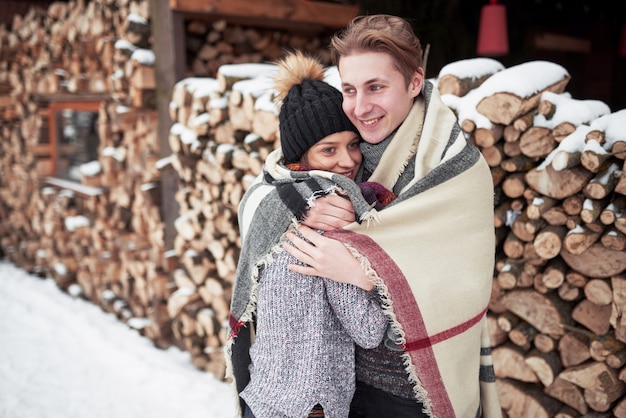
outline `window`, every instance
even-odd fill
[[[48,126],[50,134],[50,144],[52,164],[51,175],[59,178],[76,181],[81,181],[79,169],[82,164],[98,159],[99,138],[97,128],[98,111],[101,101],[54,101],[49,103],[48,114]]]
[[[81,182],[79,169],[82,164],[98,159],[99,137],[97,126],[99,111],[102,104],[110,100],[110,95],[106,93],[92,93],[78,94],[56,93],[54,94],[34,94],[30,99],[38,105],[38,113],[42,119],[39,131],[37,135],[37,143],[31,146],[31,150],[35,158],[35,168],[40,178],[53,177],[66,181]]]

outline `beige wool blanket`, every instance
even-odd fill
[[[490,170],[478,150],[466,141],[453,114],[441,101],[431,84],[427,83],[409,115],[391,141],[369,182],[378,182],[391,191],[412,157],[416,160],[414,178],[388,207],[379,212],[364,205],[357,186],[341,176],[317,171],[289,175],[276,164],[267,166],[264,180],[249,190],[240,206],[240,226],[244,243],[231,308],[231,335],[227,348],[228,374],[235,379],[239,392],[245,385],[255,298],[255,278],[262,260],[288,226],[296,199],[289,197],[296,191],[310,204],[310,195],[337,187],[347,191],[355,207],[359,221],[341,230],[325,232],[325,236],[341,240],[361,262],[380,293],[384,308],[403,344],[407,375],[426,413],[433,417],[501,417],[501,412],[496,393],[486,318],[493,276],[495,245],[493,218],[493,188]]]

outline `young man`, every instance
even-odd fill
[[[330,196],[316,200],[306,212],[305,225],[327,231],[323,236],[302,225],[298,229],[304,240],[292,233],[287,238],[294,244],[285,246],[287,251],[306,265],[291,265],[294,271],[358,284],[366,282],[361,272],[354,272],[354,257],[366,257],[377,275],[374,281],[381,290],[380,297],[392,306],[397,345],[386,341],[376,349],[356,349],[357,390],[351,407],[351,417],[500,417],[501,413],[497,397],[485,317],[489,301],[494,266],[493,187],[490,171],[479,151],[466,141],[453,113],[442,103],[436,90],[424,77],[421,45],[407,21],[394,16],[375,15],[356,18],[345,30],[331,39],[331,53],[340,73],[344,98],[343,109],[362,136],[363,163],[355,181],[378,182],[398,195],[390,205],[376,214],[375,221],[355,223],[350,201]]]

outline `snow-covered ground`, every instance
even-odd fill
[[[147,339],[95,305],[83,300],[73,298],[59,290],[52,279],[44,279],[30,275],[5,260],[0,260],[0,418],[196,418],[215,418],[234,416],[233,391],[227,384],[216,379],[212,374],[199,371],[191,363],[189,354],[175,348],[160,350]]]

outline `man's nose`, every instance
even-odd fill
[[[367,96],[363,94],[358,93],[355,95],[354,104],[354,111],[355,115],[363,115],[369,112],[370,106],[369,100],[368,100]]]

